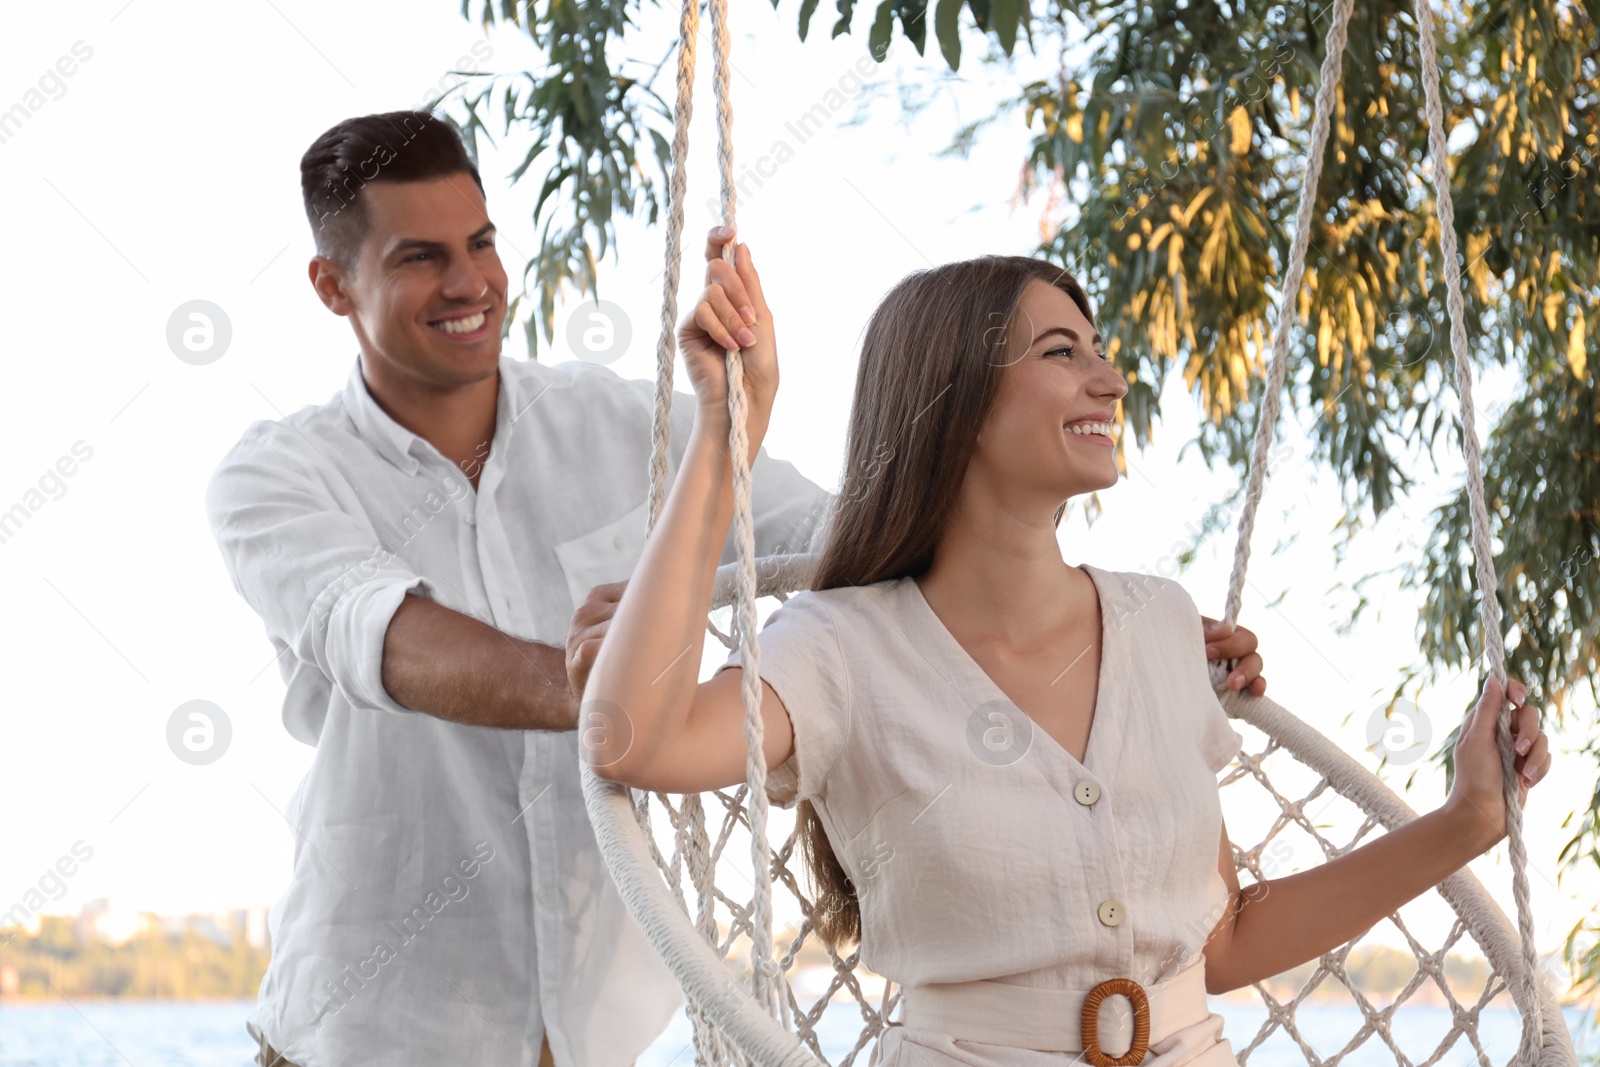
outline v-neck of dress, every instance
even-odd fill
[[[1075,767],[1097,776],[1105,747],[1111,740],[1101,736],[1115,730],[1106,713],[1117,703],[1108,697],[1108,679],[1114,679],[1115,673],[1106,669],[1112,657],[1111,627],[1107,623],[1109,597],[1101,576],[1095,568],[1083,564],[1080,568],[1090,578],[1097,596],[1100,620],[1100,652],[1095,701],[1083,759],[1079,760],[1009,697],[952,634],[926,600],[913,577],[903,579],[910,585],[909,597],[923,617],[927,632],[937,644],[943,662],[952,664],[978,695],[984,696],[978,703],[1002,702],[1014,709],[1027,720],[1035,737],[1042,737],[1045,745]]]

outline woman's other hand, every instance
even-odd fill
[[[1238,660],[1228,677],[1226,686],[1231,690],[1248,689],[1254,696],[1264,696],[1267,680],[1262,676],[1263,660],[1257,652],[1258,640],[1253,632],[1241,626],[1230,626],[1217,620],[1202,616],[1208,661]]]
[[[733,237],[732,227],[714,227],[708,235],[706,250],[706,286],[694,308],[683,318],[678,331],[679,346],[699,404],[701,430],[727,427],[727,349],[741,349],[749,424],[764,431],[778,384],[775,330],[747,245],[737,244],[732,264],[723,258],[723,248]]]
[[[1480,699],[1462,722],[1453,750],[1454,778],[1446,806],[1454,808],[1466,823],[1473,826],[1481,851],[1498,842],[1507,832],[1501,761],[1496,738],[1496,722],[1503,699],[1500,683],[1492,676],[1486,683]],[[1527,690],[1521,682],[1512,678],[1507,685],[1512,705],[1510,723],[1514,751],[1513,768],[1518,777],[1519,805],[1525,803],[1529,789],[1546,775],[1551,763],[1547,737],[1539,727],[1539,709],[1523,704]]]

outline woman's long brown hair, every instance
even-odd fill
[[[980,429],[994,404],[1005,366],[1015,357],[1007,343],[1024,290],[1036,279],[1068,293],[1092,325],[1094,318],[1082,286],[1060,266],[1023,256],[986,256],[914,272],[894,287],[873,314],[865,330],[847,439],[845,470],[827,528],[812,589],[867,585],[926,572],[950,519]],[[797,804],[797,832],[814,890],[813,929],[835,950],[860,940],[860,903],[809,799]],[[1059,526],[1066,503],[1054,515]]]

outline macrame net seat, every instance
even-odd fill
[[[741,356],[727,353],[737,562],[718,568],[707,631],[742,658],[748,781],[735,789],[678,796],[636,791],[581,768],[585,799],[603,857],[627,907],[685,990],[697,1064],[808,1067],[859,1063],[900,1003],[895,985],[858,968],[858,953],[840,956],[812,934],[811,906],[791,821],[778,816],[781,833],[770,833],[761,734],[757,601],[809,588],[817,558],[801,555],[755,559]],[[1319,958],[1302,978],[1253,984],[1265,1018],[1252,1035],[1230,1023],[1226,1034],[1243,1064],[1260,1048],[1277,1063],[1286,1045],[1316,1067],[1382,1054],[1403,1067],[1472,1062],[1493,1067],[1479,1034],[1484,1010],[1510,997],[1523,1023],[1514,1067],[1577,1067],[1573,1046],[1548,978],[1537,966],[1506,707],[1497,734],[1507,787],[1508,839],[1518,923],[1516,927],[1466,868],[1385,919],[1416,964],[1392,996],[1378,996],[1352,979],[1350,961],[1366,934]],[[1299,870],[1342,854],[1416,817],[1414,811],[1368,769],[1308,724],[1269,699],[1221,691],[1222,704],[1247,741],[1219,785],[1242,888],[1275,876],[1286,855]],[[1334,93],[1339,80],[1352,0],[1338,0],[1327,36],[1312,133],[1246,491],[1225,619],[1237,619],[1254,522],[1285,374],[1288,328],[1300,282]],[[1427,0],[1416,7],[1467,468],[1479,589],[1496,589],[1475,429],[1439,86]],[[685,0],[681,16],[676,106],[648,522],[652,529],[664,501],[686,155],[699,16],[698,0]],[[734,219],[726,0],[710,0],[723,214]],[[1361,1024],[1334,1044],[1302,1027],[1296,1010],[1332,988],[1360,1011]],[[1394,1015],[1431,996],[1448,1006],[1449,1023],[1422,1038],[1394,1033]],[[1481,597],[1488,670],[1505,681],[1496,598]],[[1446,931],[1425,931],[1413,909],[1430,898],[1442,898],[1453,921]],[[1468,954],[1471,939],[1486,965],[1474,979],[1446,975],[1446,953]],[[827,964],[826,982],[796,985],[801,959]]]

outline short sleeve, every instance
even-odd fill
[[[1195,693],[1194,699],[1200,716],[1200,748],[1202,755],[1213,774],[1219,773],[1230,764],[1243,745],[1243,736],[1237,731],[1212,687],[1209,662],[1205,657],[1202,621],[1197,606],[1180,583],[1167,579],[1163,581],[1173,597],[1171,623],[1178,631],[1179,645],[1183,648],[1184,676]]]
[[[760,676],[777,694],[789,716],[794,738],[794,753],[786,762],[768,772],[767,788],[769,800],[783,809],[821,794],[828,773],[841,755],[850,729],[849,689],[840,640],[832,612],[816,592],[798,592],[771,614],[759,632]],[[740,665],[740,650],[735,647],[719,670]]]
[[[1243,737],[1233,726],[1222,705],[1213,692],[1208,692],[1204,701],[1205,715],[1202,738],[1202,751],[1209,767],[1213,773],[1219,773],[1230,764],[1242,747]]]

